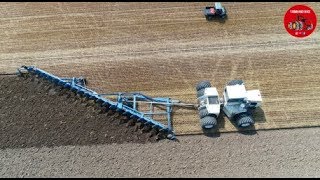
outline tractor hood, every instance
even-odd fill
[[[246,92],[247,93],[246,89],[244,85],[234,85],[230,86],[226,86],[226,90],[228,98],[231,99],[242,99],[247,97],[247,96]]]
[[[206,88],[204,92],[205,95],[208,96],[218,96],[218,92],[216,88],[214,87],[209,87],[211,88]]]
[[[209,104],[208,106],[207,104],[207,109],[210,114],[216,114],[214,115],[218,116],[220,112],[220,104]]]
[[[261,94],[259,90],[250,90],[248,91],[247,92],[247,97],[246,99],[250,102],[255,102],[259,105],[261,104],[262,100]]]

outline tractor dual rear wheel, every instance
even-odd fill
[[[197,91],[197,98],[198,98],[204,95],[204,93],[205,89],[200,89],[202,90]]]
[[[208,109],[207,111],[206,106],[202,106],[204,107],[200,107],[199,110],[199,115],[200,119],[205,117],[206,116],[210,115],[209,114]]]
[[[210,129],[214,128],[217,124],[217,121],[215,117],[211,116],[206,116],[200,119],[201,128],[202,127],[204,129]]]
[[[230,81],[229,81],[227,85],[229,86],[234,85],[241,85],[245,83],[241,80],[232,80]]]
[[[206,88],[211,87],[211,85],[210,81],[206,80],[204,81],[202,81],[197,84],[196,89],[198,91],[199,91]]]
[[[241,114],[235,118],[235,122],[238,127],[240,128],[244,128],[252,126],[254,124],[254,120],[253,120],[252,116],[251,116],[247,114]]]

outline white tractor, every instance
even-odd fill
[[[201,127],[204,129],[209,129],[214,128],[217,124],[217,117],[219,116],[220,112],[220,108],[221,104],[219,99],[219,95],[216,88],[215,87],[211,87],[211,85],[209,81],[202,81],[196,86],[198,101],[199,107],[198,107],[200,119]]]
[[[217,121],[216,120],[219,114],[221,106],[225,115],[237,125],[237,127],[242,128],[248,127],[253,125],[254,121],[252,117],[252,110],[260,106],[262,102],[262,98],[259,90],[253,90],[247,91],[244,84],[243,80],[231,80],[226,86],[223,93],[223,97],[220,101],[216,88],[212,87],[209,81],[203,81],[198,84],[196,88],[199,104],[199,108],[198,108],[201,121],[201,127],[205,129],[210,129],[217,125]],[[217,98],[217,101],[209,100],[213,98]]]

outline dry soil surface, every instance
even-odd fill
[[[248,89],[260,89],[263,99],[262,109],[255,113],[256,129],[264,129],[311,126],[319,126],[320,109],[318,105],[320,101],[319,81],[320,77],[320,60],[318,55],[320,51],[319,28],[309,37],[302,39],[294,38],[286,32],[283,22],[284,13],[295,3],[291,2],[223,2],[228,11],[228,19],[225,23],[215,22],[206,22],[201,10],[212,3],[204,2],[104,2],[99,3],[81,2],[72,3],[64,2],[31,2],[21,3],[0,3],[0,63],[0,72],[12,72],[22,65],[35,65],[59,76],[86,76],[90,87],[101,93],[121,91],[139,91],[152,96],[166,96],[196,104],[195,86],[197,82],[207,79],[222,93],[224,85],[232,79],[243,79]],[[175,109],[173,124],[177,134],[188,134],[201,133],[198,116],[196,110]],[[237,131],[226,117],[222,117],[219,122],[219,131]],[[311,6],[317,14],[320,9],[320,3],[303,3]]]
[[[319,150],[320,128],[265,131],[252,131],[245,133],[218,133],[207,136],[178,136],[178,142],[166,140],[157,141],[153,138],[133,127],[126,127],[124,122],[119,124],[120,120],[107,114],[100,114],[98,110],[88,105],[87,101],[61,95],[43,81],[13,77],[1,77],[0,82],[0,124],[0,177],[288,177],[320,177]]]
[[[280,130],[260,131],[254,135],[247,135],[236,133],[221,133],[219,137],[207,137],[202,135],[184,136],[179,138],[181,142],[161,141],[157,143],[137,144],[130,143],[120,144],[107,144],[101,145],[79,146],[41,147],[43,148],[4,149],[0,150],[0,177],[320,177],[320,142],[320,128],[307,128],[303,129]]]
[[[99,92],[132,91],[140,91],[152,96],[166,96],[192,103],[196,101],[195,84],[200,80],[209,79],[221,94],[224,85],[231,79],[244,79],[248,89],[260,88],[263,98],[263,106],[255,115],[257,129],[315,126],[320,126],[320,89],[319,27],[309,38],[297,39],[291,36],[284,30],[283,15],[295,3],[243,2],[224,2],[230,16],[225,23],[213,22],[206,22],[202,14],[202,8],[210,3],[204,2],[144,2],[140,3],[116,2],[97,3],[81,2],[70,3],[66,2],[40,3],[27,2],[7,3],[0,3],[0,72],[12,73],[22,65],[35,65],[61,77],[80,76],[88,77],[89,87]],[[79,102],[63,101],[62,105],[49,106],[45,102],[41,105],[46,111],[32,108],[35,102],[39,105],[41,98],[48,98],[54,104],[57,100],[55,93],[46,91],[47,95],[41,94],[42,90],[35,83],[32,89],[5,89],[11,85],[1,78],[1,88],[4,88],[0,97],[1,142],[0,157],[0,177],[211,177],[320,177],[319,148],[319,128],[265,131],[258,131],[251,134],[231,133],[215,134],[213,138],[202,135],[194,136],[179,136],[180,142],[162,141],[155,143],[148,142],[134,131],[121,127],[114,129],[108,126],[111,122],[96,121],[102,116]],[[174,128],[178,134],[191,134],[201,133],[196,111],[177,109],[174,115]],[[219,132],[234,131],[234,126],[223,116],[219,122]],[[312,7],[316,13],[320,11],[320,3],[303,3]],[[113,132],[128,130],[128,134],[118,132],[119,138],[112,138],[112,133],[108,134],[109,130]]]

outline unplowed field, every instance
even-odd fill
[[[254,129],[265,129],[316,126],[320,126],[320,60],[319,56],[320,50],[318,29],[309,37],[302,39],[294,38],[286,32],[283,23],[283,15],[294,3],[252,3],[223,3],[228,10],[228,20],[224,23],[206,21],[202,14],[202,8],[210,3],[203,2],[137,2],[57,3],[38,3],[0,3],[0,72],[14,72],[16,68],[22,65],[35,65],[59,76],[85,76],[88,80],[90,88],[102,93],[120,91],[140,91],[152,96],[166,96],[196,104],[195,84],[201,80],[208,79],[217,87],[220,95],[225,84],[231,79],[244,79],[247,89],[260,89],[263,97],[263,106],[255,114],[256,124]],[[173,124],[177,134],[190,134],[201,133],[198,117],[196,110],[185,110],[180,108],[176,110],[173,116]],[[235,131],[236,129],[225,116],[219,119],[219,132]],[[305,3],[313,8],[316,13],[320,11],[320,3]]]

